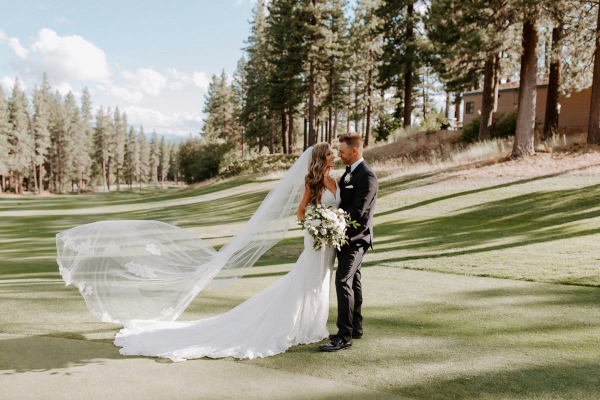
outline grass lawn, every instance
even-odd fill
[[[229,362],[260,366],[315,376],[415,398],[430,399],[465,398],[514,399],[594,399],[600,396],[600,177],[590,174],[565,174],[499,181],[473,180],[446,180],[442,171],[381,179],[375,222],[376,249],[368,253],[363,267],[365,338],[356,342],[353,350],[330,354],[318,351],[315,345],[294,347],[284,354],[264,359]],[[153,219],[176,224],[204,238],[216,247],[226,243],[256,209],[275,181],[241,178],[194,189],[158,189],[129,193],[0,198],[0,332],[111,342],[120,326],[97,321],[90,315],[77,289],[63,286],[56,263],[54,234],[76,225],[107,219]],[[200,293],[180,319],[193,320],[228,310],[277,280],[290,269],[302,248],[301,232],[296,229],[264,256],[236,285]],[[334,332],[336,307],[333,295],[329,323]]]

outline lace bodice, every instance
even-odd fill
[[[335,179],[336,183],[336,193],[334,197],[334,195],[331,191],[325,188],[322,195],[321,200],[321,204],[325,207],[332,207],[337,208],[341,202],[340,195],[340,188],[336,180]]]

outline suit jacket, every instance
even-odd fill
[[[350,245],[358,242],[362,242],[372,248],[373,246],[373,217],[378,191],[378,181],[376,175],[363,160],[354,170],[351,174],[350,182],[345,183],[346,173],[343,174],[340,181],[341,193],[341,199],[340,208],[349,213],[351,220],[355,221],[359,224],[358,228],[348,227],[347,231],[348,241]]]

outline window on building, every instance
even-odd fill
[[[474,102],[467,102],[466,105],[466,113],[469,114],[473,114],[474,112]]]

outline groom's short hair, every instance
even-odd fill
[[[363,148],[363,143],[362,139],[359,134],[358,134],[354,132],[350,132],[345,134],[344,134],[339,137],[339,142],[341,143],[345,143],[351,148],[349,149],[357,148],[358,151],[361,151]]]

